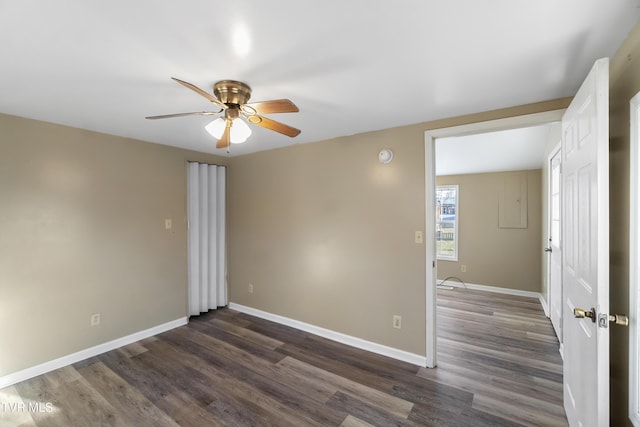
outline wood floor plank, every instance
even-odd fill
[[[531,339],[531,340],[543,342],[552,344],[555,347],[557,344],[557,338],[556,336],[549,333],[546,334],[529,331],[527,331],[526,334],[527,338]]]
[[[188,331],[190,339],[198,341],[198,345],[214,351],[216,355],[222,357],[227,360],[216,358],[216,364],[226,369],[233,369],[237,371],[251,371],[259,377],[267,377],[271,380],[276,381],[290,389],[290,394],[301,395],[318,402],[325,402],[331,395],[337,391],[336,387],[315,381],[310,378],[302,376],[288,368],[271,362],[271,358],[263,359],[219,339],[197,332]],[[180,341],[182,334],[165,337],[175,343],[189,344],[188,341]],[[204,351],[190,346],[189,352],[195,354]],[[285,356],[279,355],[277,362]]]
[[[413,403],[347,379],[338,375],[323,370],[290,357],[286,357],[281,361],[278,364],[289,368],[303,376],[314,379],[315,381],[328,384],[334,386],[338,389],[337,393],[344,393],[352,395],[370,404],[398,417],[406,418],[411,411]]]
[[[341,409],[353,415],[359,419],[376,426],[416,426],[417,424],[404,417],[389,413],[383,409],[374,405],[369,402],[365,402],[352,395],[338,391],[327,403],[327,406]]]
[[[232,334],[213,325],[209,321],[209,326],[205,328],[197,329],[200,332],[242,350],[259,358],[274,363],[282,359],[283,355],[275,351],[268,346],[265,346],[256,342],[247,340],[237,335]]]
[[[178,425],[185,427],[198,427],[202,426],[221,427],[227,424],[220,423],[213,414],[206,410],[207,408],[195,403],[191,397],[186,393],[178,391],[166,396],[157,403],[158,407],[163,409],[166,414]]]
[[[515,351],[532,351],[544,354],[550,354],[554,350],[557,355],[557,346],[552,343],[535,341],[531,340],[527,338],[526,332],[509,332],[498,327],[494,328],[483,327],[467,324],[461,327],[455,323],[443,321],[438,325],[439,336],[446,339],[459,341],[471,344],[475,344],[481,347],[493,348],[497,350],[502,350],[506,347]]]
[[[350,415],[348,415],[345,419],[340,426],[343,427],[374,427],[373,425],[366,422],[357,418],[357,417]]]
[[[218,319],[213,319],[209,324],[245,340],[265,347],[271,350],[274,350],[283,345],[283,342],[255,332],[240,326],[232,324],[226,321]]]
[[[342,352],[339,348],[315,345],[308,341],[294,345],[286,343],[276,351],[282,354],[304,362],[345,378],[390,394],[394,386],[401,377],[403,381],[415,376],[418,367],[412,367],[408,372],[404,372],[404,364],[388,363],[389,359],[385,357],[388,365],[394,365],[394,368],[385,368],[381,366],[379,370],[375,368],[378,363],[370,364],[366,362],[354,363],[350,360],[343,357]],[[372,354],[361,350],[359,354],[360,359],[368,359]],[[372,355],[378,357],[382,356]]]
[[[518,404],[507,403],[501,400],[482,395],[476,395],[474,398],[473,408],[481,410],[484,412],[496,414],[505,419],[519,423],[526,426],[535,427],[543,426],[554,427],[567,427],[568,423],[565,416],[562,417],[547,413],[541,408],[531,410]]]
[[[189,324],[48,373],[0,391],[0,402],[22,402],[51,403],[54,409],[51,413],[27,411],[20,414],[0,412],[0,425],[39,427],[103,425],[170,426],[387,426],[441,426],[464,427],[539,425],[566,426],[562,401],[562,363],[555,334],[537,299],[456,288],[450,290],[438,288],[438,368],[427,369],[351,347],[289,327],[224,308],[193,317]]]
[[[439,346],[446,352],[464,351],[486,356],[498,358],[505,361],[512,362],[524,365],[528,367],[547,371],[558,374],[562,374],[562,366],[560,356],[554,357],[552,361],[540,360],[536,352],[525,350],[515,351],[510,347],[503,348],[499,350],[492,348],[460,341],[452,340],[444,338],[440,338],[439,342]]]
[[[52,371],[48,372],[43,375],[43,380],[47,383],[50,388],[55,389],[68,383],[80,379],[81,377],[76,368],[72,366],[65,366],[65,367]]]
[[[135,424],[137,420],[143,419],[155,426],[162,426],[173,427],[177,425],[168,415],[159,409],[135,388],[130,385],[102,363],[100,362],[82,368],[78,371],[81,376],[117,410],[119,415],[132,424]]]
[[[528,302],[523,297],[513,298],[513,302],[509,302],[512,296],[507,295],[493,300],[490,295],[473,294],[454,290],[438,290],[438,304],[445,308],[438,313],[438,351],[439,369],[420,369],[418,375],[474,393],[472,409],[479,413],[490,414],[503,420],[522,425],[567,425],[562,402],[562,362],[558,350],[559,344],[549,321],[533,298]],[[476,299],[480,301],[478,308],[473,309]]]
[[[538,378],[526,373],[515,371],[506,367],[496,366],[493,364],[486,364],[479,360],[473,360],[460,356],[445,354],[446,355],[439,354],[438,366],[444,366],[449,365],[463,368],[467,370],[479,372],[501,379],[510,380],[523,384],[531,385],[537,390],[538,386],[550,390],[555,390],[558,396],[562,396],[562,383],[558,383],[557,379],[550,380],[542,378]],[[455,386],[455,384],[450,385]]]
[[[436,411],[427,406],[416,406],[408,419],[421,426],[444,427],[522,427],[522,424],[517,423],[490,413],[479,411],[470,407],[459,410],[449,410],[442,408]]]
[[[100,355],[99,360],[110,369],[134,387],[153,403],[175,392],[176,389],[171,381],[167,381],[167,376],[161,372],[148,367],[139,357],[147,354],[147,351],[136,357],[128,358],[116,352],[110,352]]]
[[[557,400],[559,392],[558,387],[547,387],[548,384],[538,384],[531,380],[526,381],[502,377],[476,370],[467,368],[454,364],[450,364],[440,361],[437,369],[421,368],[417,375],[447,385],[455,384],[455,387],[468,391],[472,394],[479,390],[487,388],[501,394],[502,393],[510,394],[515,393],[520,395],[533,396],[537,399],[557,405]]]
[[[504,402],[520,406],[524,409],[535,409],[544,411],[557,416],[564,416],[564,410],[558,405],[556,400],[546,399],[541,398],[538,394],[530,394],[535,387],[522,388],[519,383],[502,381],[503,387],[498,387],[495,382],[483,375],[474,375],[467,372],[456,373],[442,369],[431,370],[425,369],[418,374],[427,375],[434,371],[437,380],[447,384],[457,384],[459,388],[474,394],[474,400],[480,395],[495,399]]]
[[[342,420],[346,414],[336,414],[330,411],[316,411],[317,406],[306,397],[283,386],[273,379],[257,374],[246,369],[246,365],[238,363],[233,359],[206,351],[206,347],[201,347],[196,344],[187,346],[187,341],[181,342],[184,346],[181,350],[164,343],[156,343],[163,347],[162,355],[175,363],[181,361],[188,361],[189,366],[196,369],[189,375],[195,377],[198,372],[207,376],[206,381],[214,389],[225,390],[225,395],[234,397],[240,407],[250,408],[254,406],[265,412],[264,420],[280,420],[281,425],[322,425],[322,422],[315,421],[315,417],[321,417],[323,422],[328,419],[334,422],[338,419]],[[179,339],[176,334],[167,334],[165,338]]]
[[[529,331],[555,337],[555,333],[548,328],[548,321],[546,318],[542,319],[533,319],[530,315],[526,316],[519,315],[517,316],[511,316],[499,311],[493,311],[489,314],[485,313],[468,312],[446,307],[439,307],[438,314],[441,321],[447,323],[452,321],[456,322],[463,320],[470,322],[470,324],[482,325],[486,326],[489,325],[506,330],[529,332]]]
[[[297,345],[307,340],[310,334],[307,333],[301,330],[296,329],[264,319],[256,317],[243,313],[239,313],[238,315],[241,319],[250,320],[250,325],[246,328],[281,341],[286,344]]]
[[[136,342],[123,347],[122,347],[118,349],[117,350],[127,357],[133,357],[137,355],[147,351],[146,347],[140,343]]]
[[[56,388],[54,392],[46,391],[42,381],[37,378],[17,384],[16,387],[23,399],[28,399],[34,402],[42,402],[51,403],[53,407],[53,412],[41,411],[35,411],[30,413],[37,425],[72,427],[82,427],[90,425],[119,426],[125,427],[129,425],[106,400],[82,378],[67,382],[63,386]]]

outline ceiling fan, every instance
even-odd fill
[[[198,115],[211,116],[224,112],[224,116],[213,121],[204,128],[218,140],[215,148],[222,148],[229,147],[231,143],[244,143],[251,133],[251,129],[240,117],[244,117],[249,122],[291,137],[297,136],[301,131],[295,128],[262,116],[265,114],[299,112],[298,107],[288,99],[282,99],[248,103],[251,93],[251,88],[245,83],[232,80],[224,80],[216,82],[213,86],[213,95],[192,84],[176,78],[172,77],[175,81],[199,94],[217,106],[218,111],[210,111],[179,113],[146,117],[146,119],[160,119]]]

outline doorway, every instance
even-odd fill
[[[546,112],[452,127],[425,131],[425,164],[426,220],[425,241],[427,245],[426,256],[426,265],[432,268],[427,268],[426,277],[426,328],[427,336],[426,361],[428,367],[435,367],[437,363],[437,339],[436,318],[437,296],[436,292],[437,280],[436,235],[435,219],[436,215],[435,199],[436,175],[436,154],[435,149],[436,139],[441,138],[470,135],[538,125],[561,120],[564,110],[556,110]]]

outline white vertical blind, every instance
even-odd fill
[[[189,221],[188,250],[188,309],[189,315],[195,315],[227,305],[226,260],[225,229],[226,225],[225,210],[225,187],[226,167],[189,162],[188,167],[188,217]]]
[[[217,249],[217,264],[223,268],[218,268],[217,273],[218,273],[217,282],[224,285],[217,287],[218,294],[217,295],[218,306],[227,305],[228,301],[227,293],[226,272],[226,202],[226,167],[217,167],[217,198],[222,202],[217,204],[217,237],[216,241]]]

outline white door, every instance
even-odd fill
[[[564,404],[570,426],[609,426],[609,336],[608,321],[609,299],[609,207],[608,74],[609,60],[605,58],[597,61],[565,113],[562,122],[562,175],[563,289],[564,307],[563,316],[564,378]],[[575,309],[583,309],[590,317],[574,318]],[[606,315],[601,325],[598,318],[602,315]]]
[[[634,426],[640,426],[640,329],[639,325],[640,313],[640,91],[630,101],[631,136],[630,143],[630,155],[631,159],[630,170],[630,252],[629,263],[630,275],[629,292],[630,314],[631,319],[629,336],[629,418]]]
[[[548,245],[545,249],[548,254],[549,288],[549,315],[559,341],[562,346],[562,279],[561,234],[561,150],[557,150],[551,157],[549,161],[549,227]]]

